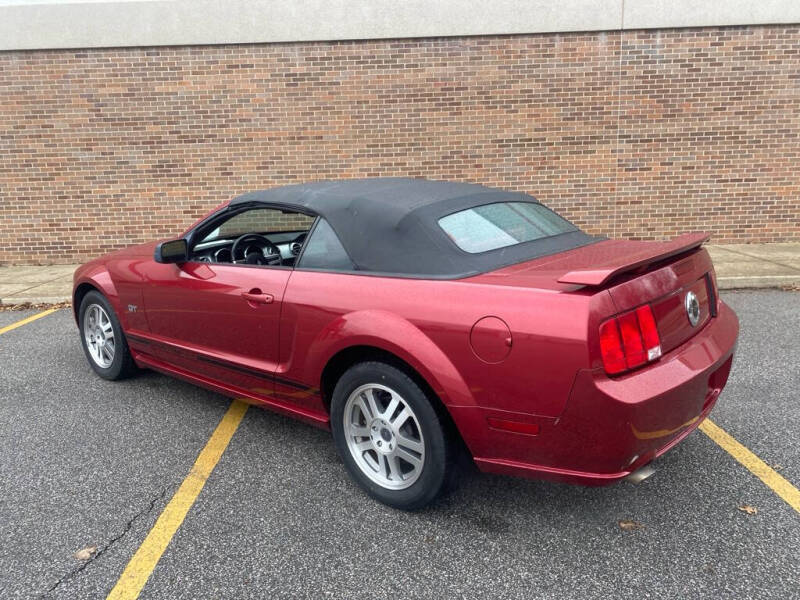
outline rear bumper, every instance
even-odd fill
[[[728,379],[739,329],[737,317],[727,305],[721,302],[718,315],[690,340],[667,354],[655,364],[617,378],[610,378],[601,370],[582,370],[577,375],[564,412],[556,419],[524,418],[540,425],[539,435],[533,436],[493,430],[486,425],[487,414],[479,408],[468,414],[453,415],[457,423],[463,418],[483,421],[481,439],[467,440],[480,470],[502,474],[558,480],[591,485],[604,485],[621,479],[664,453],[691,433],[710,412]]]

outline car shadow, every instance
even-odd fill
[[[464,523],[477,530],[496,532],[513,529],[515,519],[528,520],[533,517],[540,519],[545,515],[556,520],[583,520],[587,514],[606,514],[614,523],[630,514],[632,509],[680,501],[686,492],[676,480],[686,476],[687,469],[691,469],[692,450],[696,449],[695,436],[690,436],[682,445],[656,462],[656,475],[640,484],[620,482],[604,487],[593,487],[480,473],[469,458],[458,466],[454,485],[448,493],[428,507],[412,514],[419,519],[441,519],[441,515],[450,515],[454,521]],[[252,407],[248,415],[248,427],[255,440],[269,438],[274,457],[279,460],[282,451],[286,460],[301,461],[300,469],[325,469],[327,478],[336,480],[348,489],[347,493],[360,496],[364,494],[349,477],[335,449],[330,433],[268,411]]]

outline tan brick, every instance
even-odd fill
[[[238,193],[301,181],[372,176],[408,176],[471,181],[531,193],[590,232],[652,240],[690,230],[711,230],[715,242],[800,241],[800,145],[800,33],[796,26],[747,27],[382,41],[159,48],[1,52],[0,64],[0,263],[72,263],[122,246],[177,233],[210,208]]]

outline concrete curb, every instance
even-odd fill
[[[71,302],[71,298],[68,294],[64,296],[18,297],[8,298],[4,299],[0,297],[0,306],[14,306],[22,304],[58,304],[66,302]]]
[[[718,283],[719,289],[728,291],[737,290],[770,289],[775,289],[789,287],[800,287],[800,275],[782,275],[778,276],[740,276],[718,277]],[[55,304],[72,301],[69,293],[64,295],[0,298],[0,306],[11,306],[23,304]]]
[[[789,286],[795,287],[800,285],[800,275],[777,275],[773,276],[730,276],[717,279],[719,290],[760,289],[781,288]]]
[[[800,243],[775,243],[771,244],[736,244],[718,245],[710,244],[705,246],[711,256],[717,276],[718,285],[721,290],[754,289],[800,289]],[[69,302],[71,298],[73,274],[78,265],[27,266],[0,266],[0,305],[11,306],[25,304],[51,304]]]

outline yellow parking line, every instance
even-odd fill
[[[48,315],[58,310],[59,309],[53,308],[41,312],[1,328],[0,329],[0,334],[3,334],[36,320]]]
[[[709,419],[707,419],[698,427],[702,431],[771,489],[800,514],[800,491],[729,434]]]
[[[132,599],[137,598],[168,545],[201,491],[204,485],[229,443],[248,408],[248,404],[238,400],[234,400],[196,460],[191,470],[162,513],[149,533],[124,570],[118,581],[107,597],[111,599]]]

